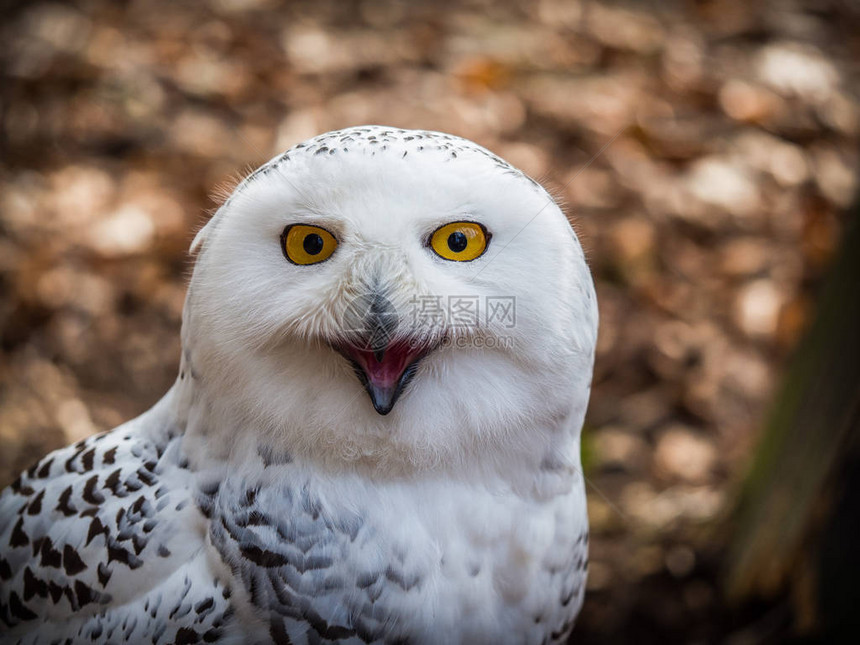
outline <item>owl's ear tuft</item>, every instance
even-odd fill
[[[203,245],[208,233],[209,224],[207,223],[197,232],[189,248],[189,253],[192,255],[196,255]]]
[[[198,230],[189,248],[189,253],[192,255],[196,255],[202,249],[214,230],[215,226],[221,212],[220,208],[209,220],[203,227]]]

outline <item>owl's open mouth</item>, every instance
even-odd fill
[[[368,393],[375,409],[381,415],[388,414],[416,372],[419,361],[427,355],[434,347],[423,343],[413,343],[406,341],[395,341],[381,349],[363,349],[350,344],[337,344],[333,347],[352,363],[356,374]]]

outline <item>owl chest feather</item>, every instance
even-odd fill
[[[379,482],[353,476],[321,478],[293,463],[267,468],[264,478],[238,474],[202,489],[198,504],[209,517],[210,546],[229,571],[229,583],[243,591],[234,602],[248,604],[238,615],[249,616],[275,642],[471,642],[552,642],[565,637],[581,604],[587,560],[587,533],[582,488],[575,476],[560,493],[540,499],[516,493],[500,482],[495,487],[437,477],[407,482]]]

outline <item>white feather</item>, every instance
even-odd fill
[[[232,590],[218,638],[322,640],[476,643],[564,641],[583,599],[587,549],[587,523],[578,439],[589,395],[597,327],[597,310],[592,281],[575,234],[547,192],[476,144],[452,136],[371,126],[326,134],[278,157],[240,184],[191,245],[197,257],[184,312],[181,376],[157,409],[124,430],[132,442],[158,442],[165,425],[176,429],[176,439],[160,458],[160,484],[188,502],[185,520],[159,510],[158,525],[168,527],[197,597],[206,597],[214,585]],[[428,354],[389,415],[378,415],[348,362],[329,345],[342,335],[347,309],[356,297],[381,290],[400,316],[400,332],[448,342]],[[516,324],[494,321],[462,330],[445,321],[410,329],[408,319],[418,297],[459,297],[515,299]],[[493,235],[486,254],[471,262],[443,261],[426,244],[428,237],[444,223],[478,221]],[[325,262],[300,267],[285,260],[280,244],[282,230],[297,222],[325,227],[338,239],[337,251]],[[132,592],[139,621],[153,621],[140,603],[181,583],[147,564],[110,584],[114,601],[98,609],[109,617]],[[31,643],[33,634],[65,635],[99,618],[96,610],[63,624],[63,602],[44,615],[57,624],[14,623],[14,637]],[[0,599],[22,598],[24,568],[43,569],[14,552],[14,579],[4,585]],[[22,493],[7,491],[1,501],[0,539],[9,539]],[[91,520],[57,517],[54,532],[77,533],[77,549]],[[107,500],[95,514],[116,503],[103,488],[111,467],[98,464],[92,470]],[[86,550],[92,569],[104,554]],[[147,563],[156,556],[145,548],[140,555]]]

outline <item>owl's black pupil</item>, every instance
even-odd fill
[[[468,240],[465,234],[459,231],[457,231],[450,234],[447,241],[448,246],[451,251],[457,253],[462,252],[467,246]]]
[[[303,241],[303,250],[310,255],[317,255],[323,250],[324,242],[320,234],[312,233],[306,236]]]

